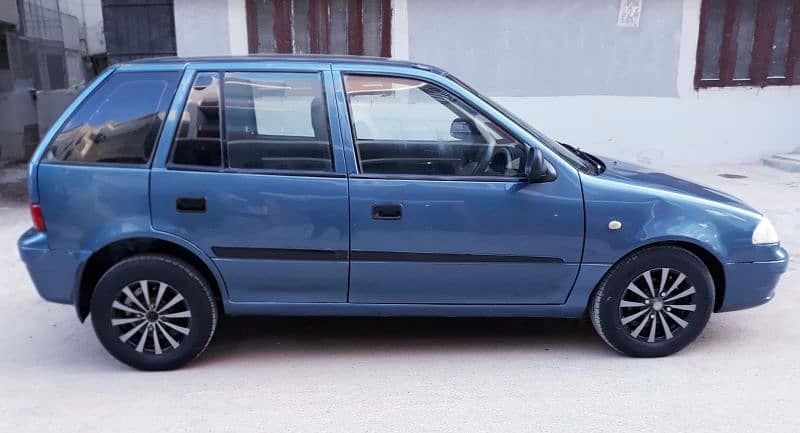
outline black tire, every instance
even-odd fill
[[[706,325],[713,310],[715,289],[712,276],[703,262],[694,254],[682,248],[673,246],[654,246],[632,253],[613,266],[598,286],[590,302],[589,314],[596,332],[612,348],[626,355],[637,357],[658,357],[670,355],[681,350],[697,338]],[[640,289],[648,296],[640,301],[647,305],[624,308],[622,302],[625,296],[626,306],[642,297],[629,289],[629,284],[647,282],[644,273],[649,273],[651,285],[663,287],[659,282],[663,278],[670,286],[683,274],[685,278],[681,280],[677,289],[662,299],[657,288],[654,296],[650,298],[649,283]],[[666,300],[671,299],[678,293],[690,293],[694,287],[693,293],[671,303],[691,303],[693,311],[683,311],[688,306],[680,304],[683,308],[679,311],[673,304],[668,310]],[[681,314],[680,320],[689,323],[684,327],[669,315]],[[622,324],[640,311],[647,311],[638,319]],[[667,277],[662,277],[662,268],[668,268]],[[655,339],[650,336],[650,327],[654,328]],[[634,335],[637,329],[645,334]],[[652,321],[641,326],[641,321]]]
[[[218,315],[217,306],[208,283],[195,268],[179,259],[167,255],[145,254],[128,258],[111,267],[98,281],[91,298],[91,316],[93,327],[98,338],[107,351],[118,360],[132,367],[142,370],[167,370],[181,367],[199,356],[209,344],[216,328]],[[112,307],[115,301],[128,302],[128,306],[141,310],[127,299],[123,289],[136,286],[136,282],[149,281],[148,287],[154,287],[147,292],[152,299],[161,283],[168,285],[173,298],[177,298],[174,292],[183,296],[177,307],[172,307],[161,314],[180,309],[188,309],[190,316],[179,323],[188,334],[177,333],[165,325],[159,328],[159,322],[136,318],[146,316],[134,314]],[[132,340],[141,336],[130,337],[128,341],[122,341],[121,337],[143,322],[145,345],[140,350],[132,344]],[[128,325],[112,325],[112,320],[123,313],[138,321]],[[164,339],[165,330],[169,330],[172,340],[179,343],[176,348]],[[160,305],[164,308],[168,302],[166,294],[164,300],[151,310],[156,311]],[[137,298],[144,295],[140,289],[136,294]],[[160,343],[153,341],[153,337],[159,337]],[[148,344],[153,351],[145,350]],[[147,338],[147,332],[155,333]]]

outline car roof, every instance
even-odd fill
[[[121,64],[138,65],[185,65],[193,63],[231,63],[261,61],[282,62],[318,62],[336,64],[401,66],[421,69],[444,74],[444,70],[428,65],[415,62],[378,57],[343,55],[303,54],[262,54],[258,55],[238,56],[179,57],[159,57],[139,59],[126,62]]]

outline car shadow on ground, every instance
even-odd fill
[[[501,355],[507,360],[514,358],[536,359],[546,364],[560,363],[567,359],[620,360],[630,359],[609,348],[595,332],[589,320],[529,318],[411,318],[289,317],[222,317],[214,337],[206,352],[181,370],[227,369],[259,364],[309,362],[351,362],[355,359],[368,364],[389,358],[410,357],[450,359],[481,358]],[[97,341],[89,323],[78,324],[71,313],[59,332],[67,332],[66,339],[74,344],[64,345],[62,333],[50,333],[37,337],[37,342],[53,338],[48,343],[31,345],[29,354],[38,368],[62,368],[94,374],[99,371],[136,371],[114,360]],[[726,349],[742,339],[747,326],[725,326],[713,320],[698,341],[672,357],[683,358],[688,355]],[[752,345],[758,347],[758,337],[754,334]]]
[[[573,351],[613,354],[595,333],[588,320],[527,318],[418,318],[286,317],[224,317],[219,325],[213,341],[204,355],[195,362],[199,365],[220,362],[233,358],[248,357],[299,355],[312,356],[369,354],[378,356],[411,353],[450,354],[454,352],[475,353],[503,350],[548,351],[568,348]]]

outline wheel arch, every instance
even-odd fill
[[[219,309],[224,312],[224,302],[227,292],[221,275],[211,259],[191,245],[185,245],[180,241],[152,236],[137,236],[116,240],[107,244],[90,255],[82,266],[78,276],[73,297],[76,310],[79,320],[84,321],[89,314],[91,296],[98,281],[109,268],[121,260],[135,255],[147,253],[159,253],[169,255],[185,261],[197,269],[210,285]]]
[[[597,283],[587,299],[586,311],[588,311],[589,305],[597,289],[617,264],[626,258],[644,249],[661,246],[669,246],[678,247],[688,251],[697,256],[704,264],[711,274],[714,285],[714,312],[717,312],[723,304],[726,283],[723,265],[719,258],[707,248],[696,243],[684,240],[662,240],[649,243],[637,247],[618,259],[609,269]]]

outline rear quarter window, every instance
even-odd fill
[[[44,156],[45,161],[88,163],[147,164],[150,160],[155,143],[180,77],[180,72],[131,72],[116,72],[86,99],[70,117],[49,146]]]

